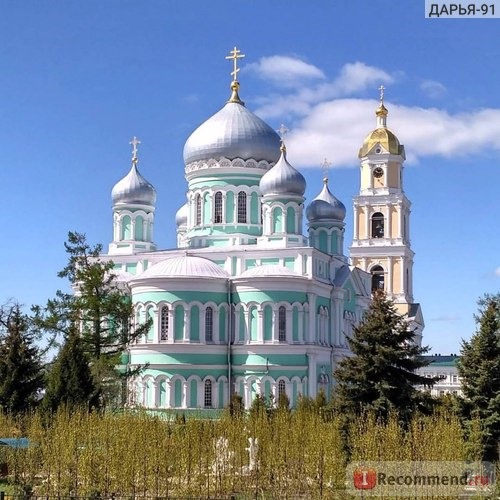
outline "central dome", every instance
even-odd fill
[[[271,163],[276,162],[280,155],[280,137],[274,130],[261,119],[246,108],[241,101],[237,102],[229,100],[223,108],[198,127],[190,136],[185,143],[183,156],[186,165],[193,162],[212,159],[217,160],[223,157],[232,160],[238,158],[245,160],[252,159],[258,162],[264,160]]]

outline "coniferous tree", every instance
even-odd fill
[[[439,378],[426,378],[418,374],[417,370],[429,363],[420,357],[428,351],[428,347],[420,347],[414,343],[415,334],[410,328],[405,318],[398,313],[392,301],[388,300],[383,292],[377,291],[374,295],[371,305],[361,323],[354,329],[353,336],[347,340],[353,355],[342,360],[334,374],[337,384],[334,392],[333,407],[345,415],[360,414],[366,411],[372,411],[380,418],[386,419],[392,411],[397,413],[402,422],[408,422],[415,410],[428,411],[432,405],[432,398],[426,393],[419,390],[416,386],[422,385],[430,388]]]
[[[83,351],[88,355],[95,385],[100,395],[99,400],[104,405],[112,403],[121,391],[123,380],[135,372],[126,369],[118,370],[122,357],[129,343],[148,332],[151,322],[147,321],[142,325],[133,327],[134,312],[129,290],[125,284],[117,281],[117,277],[113,272],[114,265],[112,261],[101,259],[102,245],[91,246],[87,241],[85,235],[70,231],[65,247],[68,257],[68,263],[58,276],[69,280],[74,293],[57,292],[56,298],[48,301],[46,307],[34,307],[35,320],[39,328],[54,334],[62,334],[66,340],[78,325]]]
[[[8,304],[0,308],[0,407],[3,411],[16,415],[32,410],[37,405],[43,384],[44,375],[40,349],[35,344],[36,336],[31,327],[29,319],[22,311],[19,304]]]
[[[99,395],[89,365],[88,357],[82,347],[82,340],[77,332],[71,332],[58,354],[49,373],[46,392],[42,402],[42,408],[47,411],[55,411],[61,406],[72,408],[81,407],[91,409],[99,406]]]
[[[476,319],[479,328],[469,341],[463,341],[458,367],[463,397],[459,399],[460,412],[464,420],[467,432],[476,434],[480,431],[483,448],[483,460],[498,460],[498,451],[500,444],[500,296],[486,297],[479,301],[480,309],[480,315]]]

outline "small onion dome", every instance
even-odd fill
[[[184,255],[177,257],[169,258],[153,265],[142,273],[138,278],[191,278],[195,279],[204,278],[221,278],[226,279],[229,277],[228,273],[216,264],[208,259],[189,255]]]
[[[114,206],[123,205],[131,205],[135,204],[142,205],[154,206],[156,201],[156,192],[153,186],[139,173],[136,162],[133,162],[129,173],[114,186],[112,190],[112,200]]]
[[[189,207],[187,203],[183,204],[176,213],[175,219],[177,228],[178,227],[187,226],[188,215],[189,211]]]
[[[265,174],[260,181],[260,190],[263,196],[276,195],[285,195],[303,196],[306,188],[306,181],[302,174],[289,164],[286,158],[286,148],[283,143],[281,146],[281,155],[277,163],[269,170]]]
[[[310,223],[317,222],[340,221],[344,220],[346,213],[346,209],[343,203],[334,196],[330,191],[328,187],[328,178],[323,179],[324,185],[322,190],[318,196],[309,204],[306,210],[306,216],[309,222]]]
[[[233,95],[223,108],[203,123],[190,135],[185,144],[183,153],[185,165],[192,162],[211,159],[218,160],[223,157],[231,160],[238,158],[245,160],[253,159],[257,162],[263,160],[274,163],[279,157],[280,138],[274,130],[262,120],[246,108],[237,95],[237,82],[232,82]]]

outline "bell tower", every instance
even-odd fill
[[[350,252],[351,264],[372,274],[372,291],[382,288],[401,313],[406,315],[416,331],[416,341],[420,343],[424,324],[420,305],[415,303],[413,297],[413,253],[410,242],[410,220],[411,204],[403,191],[403,178],[405,155],[404,147],[393,132],[387,128],[387,119],[388,111],[384,104],[384,87],[380,86],[380,104],[376,111],[376,127],[365,139],[359,151],[360,167],[360,193],[354,200],[354,235]]]

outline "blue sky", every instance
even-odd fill
[[[306,175],[309,201],[321,190],[321,163],[326,156],[332,163],[330,189],[347,205],[346,251],[352,237],[352,199],[359,187],[357,153],[365,135],[375,126],[374,112],[380,83],[385,84],[389,126],[405,145],[408,157],[404,188],[413,205],[411,224],[412,247],[416,253],[414,271],[415,299],[421,302],[426,322],[423,340],[439,353],[458,353],[461,338],[469,338],[475,328],[473,318],[477,298],[486,292],[497,292],[500,282],[499,232],[500,140],[500,19],[424,19],[424,1],[244,0],[228,1],[29,0],[13,2],[0,1],[0,134],[3,216],[0,250],[0,303],[12,297],[25,304],[42,303],[67,284],[55,275],[65,265],[64,243],[68,229],[86,233],[90,241],[108,244],[112,235],[111,188],[129,170],[131,136],[140,137],[140,171],[157,189],[156,241],[161,249],[175,246],[175,212],[184,201],[182,146],[192,130],[222,106],[229,95],[230,63],[224,58],[235,44],[246,54],[240,75],[242,100],[276,129],[284,122],[290,130],[287,140],[289,161]]]

